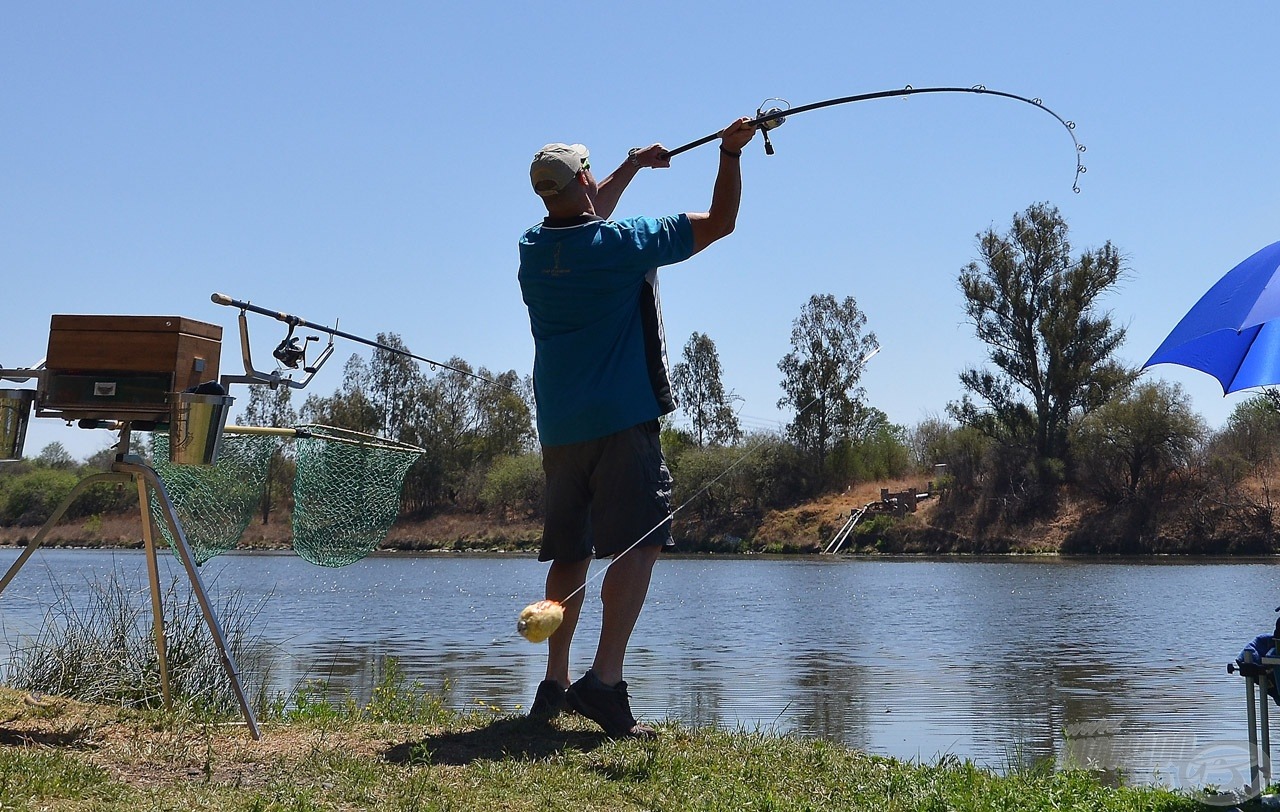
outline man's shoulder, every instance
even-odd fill
[[[610,220],[604,222],[624,228],[642,228],[650,230],[656,227],[668,227],[678,224],[682,219],[687,221],[687,214],[680,213],[657,216],[650,216],[644,215]]]

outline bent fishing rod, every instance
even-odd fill
[[[236,300],[222,293],[213,293],[210,300],[215,304],[237,308],[243,313],[249,311],[278,320],[289,326],[289,333],[273,352],[273,356],[285,366],[296,370],[305,360],[305,342],[299,345],[299,339],[292,334],[298,326],[320,331],[329,335],[354,341],[381,350],[429,364],[433,367],[445,369],[510,391],[510,387],[494,380],[445,363],[414,354],[406,350],[390,346],[383,343],[305,320],[298,316],[257,306],[245,301]],[[313,372],[317,366],[305,367],[304,371]],[[308,336],[305,341],[319,340],[315,337]]]
[[[769,137],[769,131],[778,127],[790,117],[806,112],[841,105],[886,98],[938,93],[957,93],[987,95],[1005,98],[1032,105],[1054,117],[1070,134],[1076,153],[1076,167],[1072,190],[1076,193],[1080,193],[1079,176],[1088,172],[1080,157],[1087,149],[1079,142],[1075,134],[1075,123],[1064,118],[1043,104],[1040,98],[1030,98],[1008,92],[989,89],[982,85],[967,87],[930,87],[916,88],[908,85],[902,88],[841,97],[812,103],[793,108],[788,105],[785,109],[777,106],[765,108],[770,102],[788,103],[782,99],[774,98],[765,100],[757,111],[757,116],[748,123],[762,131],[766,155],[774,155],[774,149]],[[719,138],[718,131],[663,153],[663,157],[670,158]]]

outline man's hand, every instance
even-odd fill
[[[732,123],[719,133],[722,148],[733,152],[740,152],[754,136],[756,128],[750,124],[751,119],[743,116]]]
[[[641,168],[664,168],[670,166],[670,158],[661,144],[654,144],[647,147],[640,147],[630,150],[627,158],[618,169],[598,184],[594,202],[594,210],[597,215],[606,218],[610,217],[627,186]]]
[[[633,149],[629,153],[629,163],[639,168],[668,168],[670,164],[670,158],[661,144],[653,144],[647,147]]]

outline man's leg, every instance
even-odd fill
[[[595,675],[604,685],[613,686],[623,680],[623,664],[628,643],[646,597],[653,567],[661,551],[661,546],[640,546],[613,560],[605,576],[601,589],[603,612],[601,634],[592,668]]]
[[[590,565],[591,558],[573,562],[553,561],[548,571],[545,598],[562,602],[565,615],[561,624],[548,640],[548,659],[545,679],[554,681],[565,689],[572,683],[569,674],[569,659],[570,647],[583,602],[584,593],[580,590],[566,602],[565,597],[583,585]]]

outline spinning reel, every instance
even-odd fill
[[[297,324],[290,324],[288,333],[273,352],[273,357],[284,366],[290,369],[296,369],[305,364],[306,344],[319,340],[319,336],[307,336],[300,345],[300,338],[293,336]],[[303,366],[304,372],[310,373],[315,371],[316,367]]]
[[[769,131],[782,125],[786,120],[785,114],[790,108],[790,104],[786,100],[778,98],[771,98],[766,100],[758,107],[756,117],[753,122],[762,133],[766,155],[774,155],[775,151],[769,137]],[[765,105],[771,102],[779,102],[786,107],[775,106],[765,109]]]

